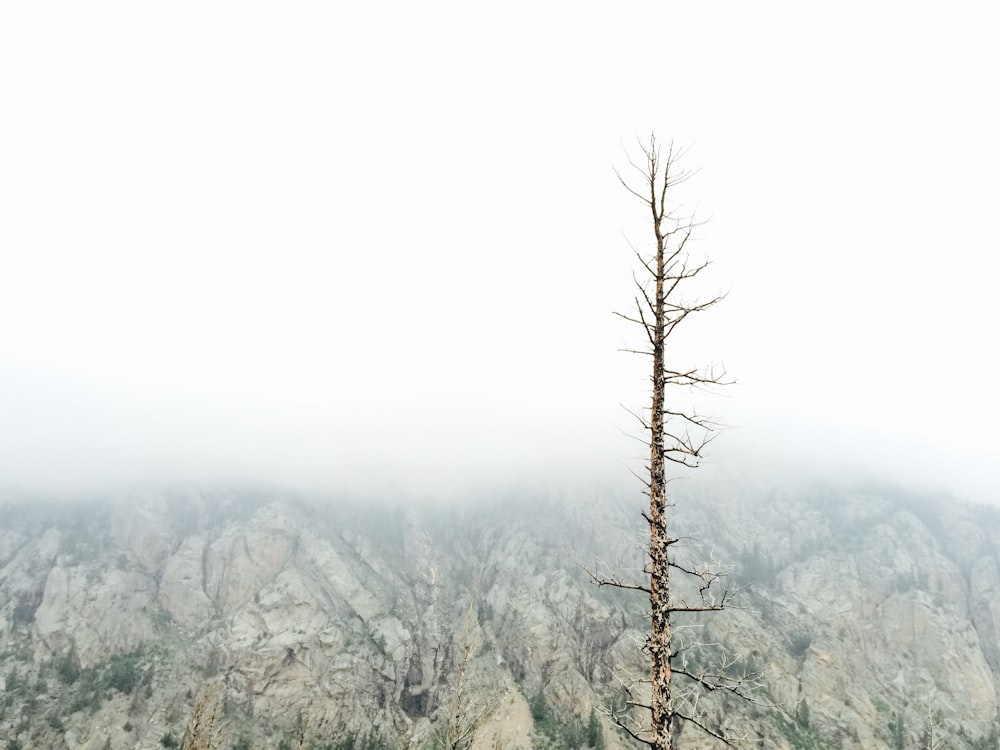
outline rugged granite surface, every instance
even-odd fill
[[[627,574],[642,568],[640,496],[593,490],[581,497],[529,491],[438,507],[402,503],[305,500],[277,492],[148,492],[65,505],[7,497],[0,509],[0,737],[8,748],[88,750],[179,747],[187,729],[187,747],[256,748],[440,747],[457,738],[456,747],[567,748],[628,746],[603,713],[641,669],[642,598],[594,587],[581,566]],[[996,746],[1000,644],[1000,512],[910,496],[893,489],[801,485],[780,490],[704,488],[680,500],[678,525],[704,542],[690,544],[690,558],[713,557],[733,564],[732,584],[747,585],[738,607],[685,627],[691,663],[713,664],[721,646],[733,668],[762,673],[757,705],[709,695],[701,705],[722,727],[753,738],[748,748],[983,748]],[[684,748],[718,747],[717,741],[687,733]],[[198,746],[194,726],[206,726]]]

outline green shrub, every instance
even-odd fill
[[[906,746],[906,732],[904,718],[899,713],[894,713],[887,724],[889,736],[889,745],[895,750],[903,750]]]
[[[67,653],[59,658],[56,662],[55,667],[57,675],[62,682],[68,685],[71,685],[76,682],[80,675],[80,667],[77,661],[71,653]]]
[[[602,727],[595,711],[592,708],[589,718],[587,726],[586,742],[588,746],[599,750],[603,750],[604,746],[604,741]]]
[[[51,713],[47,715],[46,720],[49,726],[54,730],[60,733],[65,732],[65,726],[60,716],[56,713]]]
[[[148,681],[148,675],[141,669],[140,664],[141,653],[137,651],[129,654],[111,656],[106,664],[102,682],[105,687],[126,694],[132,693],[139,684]]]
[[[800,658],[806,654],[812,644],[812,637],[810,633],[804,630],[800,630],[792,634],[788,639],[788,648],[789,652],[793,657]]]
[[[12,613],[12,624],[15,626],[32,624],[36,608],[32,599],[28,594],[18,594],[15,606]]]
[[[14,668],[11,668],[8,672],[5,679],[6,693],[12,696],[20,693],[24,686],[24,682]]]
[[[795,716],[791,721],[780,713],[775,712],[774,716],[776,728],[784,735],[794,750],[826,750],[828,745],[811,727],[802,725],[799,718]]]
[[[537,733],[550,742],[553,747],[568,748],[592,747],[599,748],[603,745],[603,736],[596,714],[591,712],[590,720],[586,722],[576,715],[557,716],[548,705],[541,691],[528,702]]]

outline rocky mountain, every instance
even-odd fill
[[[59,504],[9,496],[0,507],[0,740],[6,747],[71,750],[187,748],[617,748],[631,746],[606,716],[642,672],[643,600],[627,592],[594,587],[584,568],[628,575],[642,569],[641,495],[612,489],[570,493],[525,489],[452,504],[307,499],[276,491],[156,491]],[[782,487],[704,485],[679,499],[676,518],[691,560],[714,558],[732,565],[731,586],[741,588],[737,608],[680,623],[688,665],[760,676],[753,703],[716,693],[699,698],[701,712],[752,748],[997,748],[1000,653],[1000,510],[905,494],[891,487],[850,487],[801,483]],[[720,743],[686,730],[682,748],[714,748]]]

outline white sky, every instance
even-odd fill
[[[161,476],[240,475],[333,485],[394,477],[415,485],[454,475],[502,477],[542,466],[584,473],[609,455],[616,466],[627,452],[617,435],[629,423],[617,404],[642,405],[643,373],[615,348],[636,341],[611,312],[628,306],[631,263],[626,239],[646,241],[645,217],[614,180],[626,147],[651,130],[690,149],[685,166],[699,171],[680,196],[706,220],[697,249],[715,262],[703,293],[730,290],[727,302],[680,341],[684,355],[723,361],[740,384],[709,408],[740,428],[728,444],[778,458],[834,443],[854,458],[958,488],[1000,483],[1000,400],[996,395],[998,137],[996,13],[985,3],[848,3],[819,7],[800,3],[374,3],[4,3],[0,18],[0,482],[73,484]]]

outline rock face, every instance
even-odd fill
[[[35,613],[34,630],[37,651],[43,661],[48,654],[73,653],[82,667],[89,667],[107,658],[108,654],[132,652],[155,639],[155,630],[150,615],[155,596],[155,584],[148,577],[133,571],[110,569],[97,570],[87,565],[68,565],[59,559],[45,579],[42,600]]]
[[[363,747],[579,748],[628,746],[601,711],[622,699],[622,684],[641,676],[642,598],[593,587],[579,565],[626,574],[642,570],[640,502],[630,498],[553,500],[528,494],[501,502],[446,507],[328,505],[259,494],[146,493],[96,504],[8,506],[0,509],[0,739],[33,748],[155,748],[177,746],[288,748]],[[730,667],[761,672],[760,706],[708,695],[700,704],[714,724],[773,748],[826,748],[995,747],[1000,673],[1000,513],[872,490],[804,486],[749,498],[732,489],[701,492],[678,502],[678,528],[712,543],[684,551],[693,561],[712,554],[733,564],[734,583],[749,584],[739,608],[682,624],[690,663],[716,658],[698,643],[722,644]],[[719,744],[686,728],[684,748],[713,748]]]

